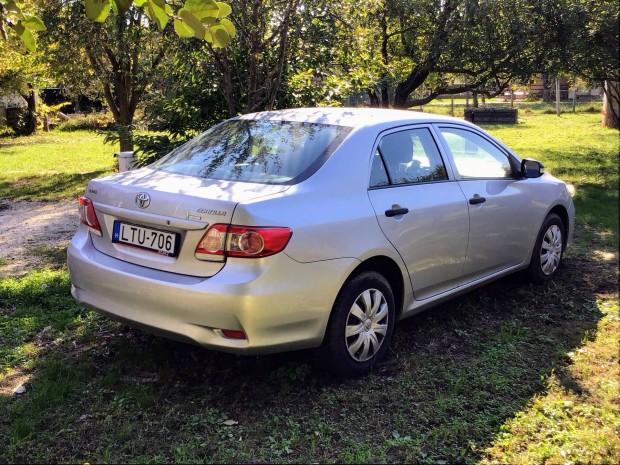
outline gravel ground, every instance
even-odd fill
[[[36,265],[39,261],[36,251],[37,247],[57,248],[66,246],[79,225],[77,201],[49,202],[9,201],[0,201],[0,276],[12,276],[22,274]]]

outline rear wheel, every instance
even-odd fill
[[[528,271],[529,278],[536,283],[543,283],[552,279],[557,273],[563,256],[565,227],[562,221],[558,215],[551,213],[545,218],[536,242]]]
[[[366,271],[357,275],[345,283],[338,296],[333,307],[323,343],[317,352],[317,361],[320,366],[337,375],[344,376],[360,376],[368,373],[376,362],[385,356],[390,344],[395,322],[395,307],[393,294],[390,285],[382,275],[373,271]]]

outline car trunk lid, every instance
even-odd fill
[[[208,277],[218,272],[225,264],[220,257],[214,257],[214,261],[202,261],[195,258],[194,253],[197,245],[209,226],[218,223],[230,224],[235,207],[240,202],[284,191],[290,186],[214,180],[165,172],[146,168],[90,181],[85,195],[92,200],[102,229],[102,235],[91,234],[94,246],[100,251],[121,260],[159,270],[195,276]]]

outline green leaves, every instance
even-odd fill
[[[16,24],[11,26],[16,33],[30,52],[36,52],[36,42],[34,37],[30,30],[23,25],[21,21]]]
[[[36,16],[28,14],[24,14],[19,6],[13,1],[2,0],[0,3],[0,28],[2,35],[6,40],[6,26],[13,30],[30,52],[36,52],[36,41],[34,36],[31,31],[42,31],[46,29],[44,23]]]
[[[166,4],[165,0],[148,0],[145,4],[145,11],[149,19],[157,24],[159,28],[163,30],[169,20],[169,15],[172,15],[172,10],[170,6]]]
[[[229,45],[231,37],[226,29],[222,25],[212,26],[211,30],[214,47],[225,47]]]
[[[175,31],[179,37],[186,38],[194,37],[194,31],[185,26],[185,24],[182,20],[174,18],[174,27]]]
[[[228,4],[221,2],[216,2],[219,8],[219,11],[218,18],[223,18],[231,14],[232,10],[232,9]]]
[[[114,13],[116,15],[122,15],[131,7],[135,0],[84,0],[84,4],[86,9],[86,13],[89,19],[96,22],[102,22],[106,20],[110,12],[110,8]],[[148,0],[136,0],[135,2],[138,6],[142,6]]]
[[[24,19],[20,22],[24,27],[30,30],[36,31],[40,31],[47,30],[42,20],[37,17],[33,15],[29,15],[25,14]]]
[[[87,17],[93,21],[98,22],[102,22],[106,19],[110,12],[111,6],[111,0],[84,0],[84,3]]]
[[[233,23],[224,17],[229,15],[232,10],[230,6],[222,2],[217,2],[213,0],[187,0],[185,7],[179,10],[175,19],[175,30],[180,37],[194,37],[212,43],[214,47],[226,47],[236,32]]]
[[[232,22],[226,18],[233,11],[227,3],[210,0],[187,0],[183,8],[179,9],[176,15],[166,0],[84,0],[87,15],[92,21],[99,22],[105,21],[111,9],[116,15],[124,14],[132,5],[143,9],[150,22],[156,24],[160,30],[164,29],[172,18],[175,32],[181,37],[186,38],[192,37],[212,43],[214,47],[226,47],[237,33]],[[40,25],[32,21],[32,30]]]
[[[194,37],[204,40],[206,34],[206,30],[205,26],[201,23],[197,16],[187,9],[183,8],[184,9],[179,10],[178,14],[180,17],[183,24],[187,29],[192,31]]]
[[[185,5],[185,9],[192,13],[196,18],[201,19],[207,17],[217,18],[220,12],[220,8],[217,3],[213,0],[187,0]]]
[[[133,0],[112,0],[112,6],[115,13],[116,14],[123,14],[129,9],[133,2]]]

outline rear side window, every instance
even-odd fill
[[[371,171],[370,187],[427,182],[440,181],[448,179],[444,164],[436,144],[428,128],[418,128],[389,134],[383,137],[374,156]]]
[[[316,171],[342,141],[350,131],[348,127],[310,123],[261,120],[240,120],[227,121],[214,127],[175,150],[150,167],[168,172],[221,180],[240,181],[274,184],[293,184],[307,178]]]

